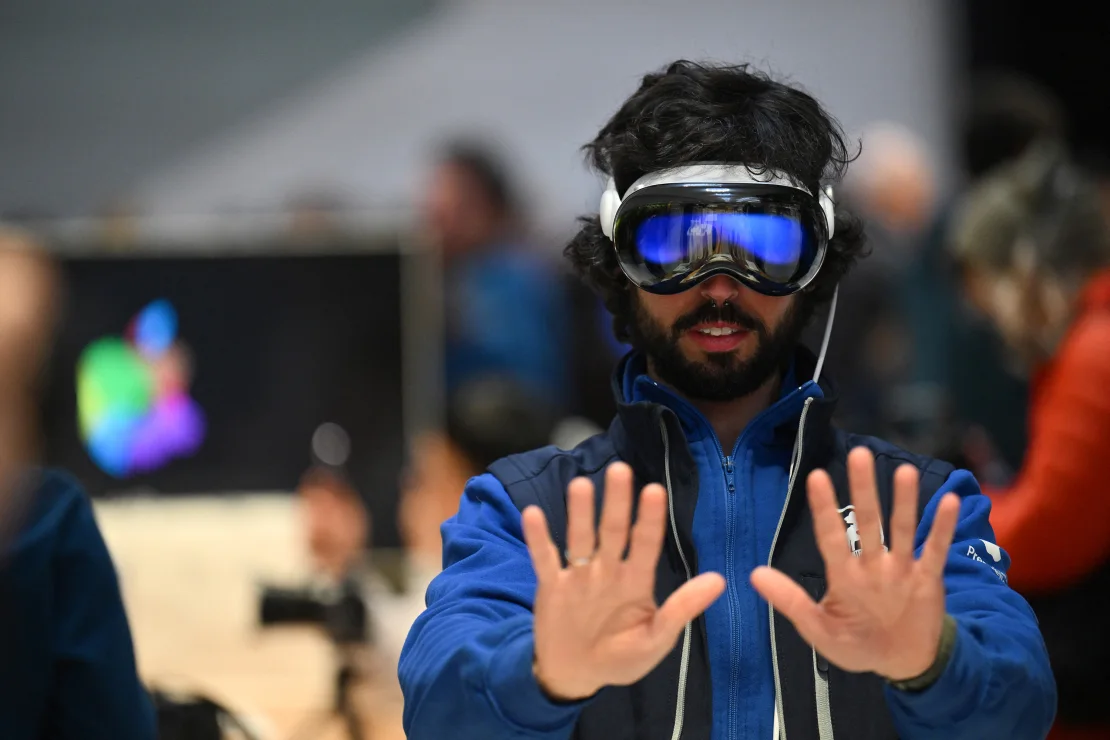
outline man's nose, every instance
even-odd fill
[[[726,275],[717,275],[706,280],[699,286],[701,295],[717,305],[722,305],[727,302],[735,303],[741,288],[740,282]]]

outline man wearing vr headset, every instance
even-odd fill
[[[498,461],[466,486],[457,515],[443,524],[444,570],[428,589],[427,608],[408,636],[400,667],[407,730],[411,738],[725,739],[1044,738],[1055,711],[1055,687],[1035,616],[1006,582],[1008,556],[994,544],[987,501],[970,473],[831,426],[836,387],[820,374],[832,316],[819,357],[799,346],[799,334],[817,307],[835,298],[836,285],[863,247],[858,222],[836,211],[828,184],[840,178],[849,158],[840,128],[811,96],[742,67],[711,67],[680,61],[645,80],[587,148],[596,167],[610,177],[597,217],[589,218],[566,252],[576,268],[607,302],[618,336],[636,347],[618,366],[613,385],[620,409],[609,430],[569,452],[548,448]]]

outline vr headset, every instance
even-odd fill
[[[732,164],[699,163],[650,173],[633,182],[622,199],[612,178],[599,204],[602,230],[612,241],[622,270],[635,285],[648,292],[667,295],[682,292],[715,275],[727,274],[761,294],[784,297],[804,289],[820,271],[834,227],[834,206],[830,188],[814,194],[777,171]]]

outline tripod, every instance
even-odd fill
[[[368,675],[367,649],[373,644],[367,606],[355,582],[349,578],[341,587],[339,595],[328,601],[317,620],[335,647],[336,653],[336,666],[333,680],[334,694],[331,707],[326,716],[295,734],[296,740],[311,740],[316,737],[336,718],[342,719],[349,740],[366,740],[367,735],[353,695],[353,688]]]
[[[350,740],[366,740],[362,721],[351,697],[351,687],[358,682],[360,675],[357,665],[357,657],[350,648],[341,648],[341,659],[335,675],[335,694],[334,713],[340,717],[344,723]]]
[[[308,725],[302,727],[292,736],[291,740],[312,740],[318,737],[337,719],[342,720],[348,740],[369,740],[361,717],[352,698],[352,689],[364,675],[358,665],[357,647],[352,645],[339,645],[339,656],[334,676],[334,695],[332,708],[323,716],[310,721]]]

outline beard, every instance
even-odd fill
[[[659,378],[688,398],[705,401],[729,401],[749,395],[761,388],[771,377],[784,372],[790,363],[808,320],[810,312],[803,310],[801,296],[794,300],[777,327],[772,331],[758,318],[728,302],[718,305],[708,301],[697,309],[677,319],[671,327],[664,327],[647,313],[639,299],[638,294],[634,293],[631,345],[648,357],[651,366]],[[700,323],[726,322],[751,332],[756,342],[755,352],[745,359],[735,352],[709,353],[705,360],[691,360],[682,353],[679,342],[686,332]]]

